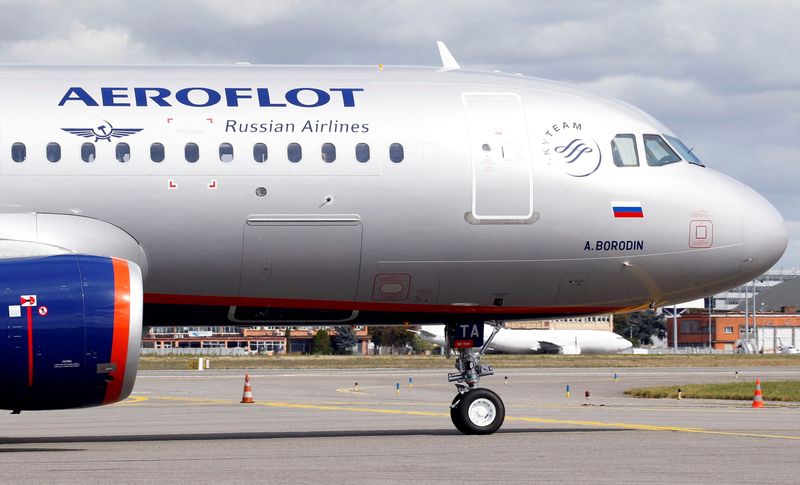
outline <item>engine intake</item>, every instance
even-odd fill
[[[141,271],[135,263],[115,258],[71,254],[43,257],[0,260],[0,408],[16,410],[46,410],[96,406],[113,403],[124,399],[131,393],[137,373],[139,351],[141,344],[143,292]]]

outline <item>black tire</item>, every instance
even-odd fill
[[[457,425],[456,427],[465,434],[489,434],[493,433],[499,429],[504,421],[505,413],[504,404],[498,395],[491,390],[479,388],[471,390],[462,395],[459,403],[457,407],[453,409],[458,411],[458,420],[463,425],[464,429]],[[457,420],[453,419],[455,425]]]
[[[453,424],[461,433],[466,434],[470,434],[468,429],[463,421],[459,410],[461,402],[464,396],[462,393],[458,393],[454,398],[451,404],[450,409],[450,414],[451,420]]]

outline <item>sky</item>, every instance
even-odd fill
[[[624,100],[654,115],[682,137],[710,167],[747,183],[771,201],[786,218],[790,234],[789,248],[779,267],[800,266],[800,1],[783,0],[561,1],[410,0],[376,1],[139,0],[135,2],[107,1],[0,0],[0,63],[116,64],[223,63],[243,62],[277,64],[439,65],[436,40],[444,40],[463,68],[496,70],[561,81]]]

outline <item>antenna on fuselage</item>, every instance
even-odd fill
[[[460,69],[460,66],[443,41],[437,41],[437,45],[442,62],[443,67],[438,71],[443,72],[452,70],[456,70]]]

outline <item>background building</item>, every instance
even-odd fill
[[[191,352],[204,353],[257,353],[269,355],[286,352],[288,343],[289,351],[299,353],[311,353],[313,339],[317,332],[324,328],[332,338],[337,336],[337,327],[297,326],[292,327],[274,326],[266,326],[246,328],[227,326],[205,327],[152,327],[143,338],[142,349],[186,349]],[[351,326],[357,342],[353,350],[355,354],[367,354],[369,341],[368,330],[366,326]]]
[[[758,313],[755,317],[738,312],[720,313],[715,311],[710,315],[706,312],[688,312],[678,317],[678,330],[677,339],[678,347],[708,347],[722,351],[735,351],[742,340],[747,339],[748,331],[751,339],[755,340],[758,349],[766,353],[777,352],[779,346],[790,346],[797,347],[800,343],[800,315],[797,307],[784,307],[783,312]],[[669,346],[672,347],[674,340],[671,318],[667,321],[667,337]]]
[[[800,278],[795,278],[770,287],[755,295],[755,300],[751,297],[748,305],[751,312],[754,305],[757,313],[780,311],[785,307],[795,306],[800,308]],[[745,303],[741,303],[735,308],[738,312],[745,310]]]
[[[713,310],[723,310],[744,309],[744,302],[746,297],[752,299],[754,293],[759,294],[775,286],[787,281],[800,278],[800,267],[785,269],[772,269],[744,285],[739,286],[713,296]]]
[[[602,315],[556,319],[507,322],[506,326],[509,328],[528,329],[555,329],[559,330],[564,329],[574,330],[576,329],[613,331],[613,314],[602,314]]]

